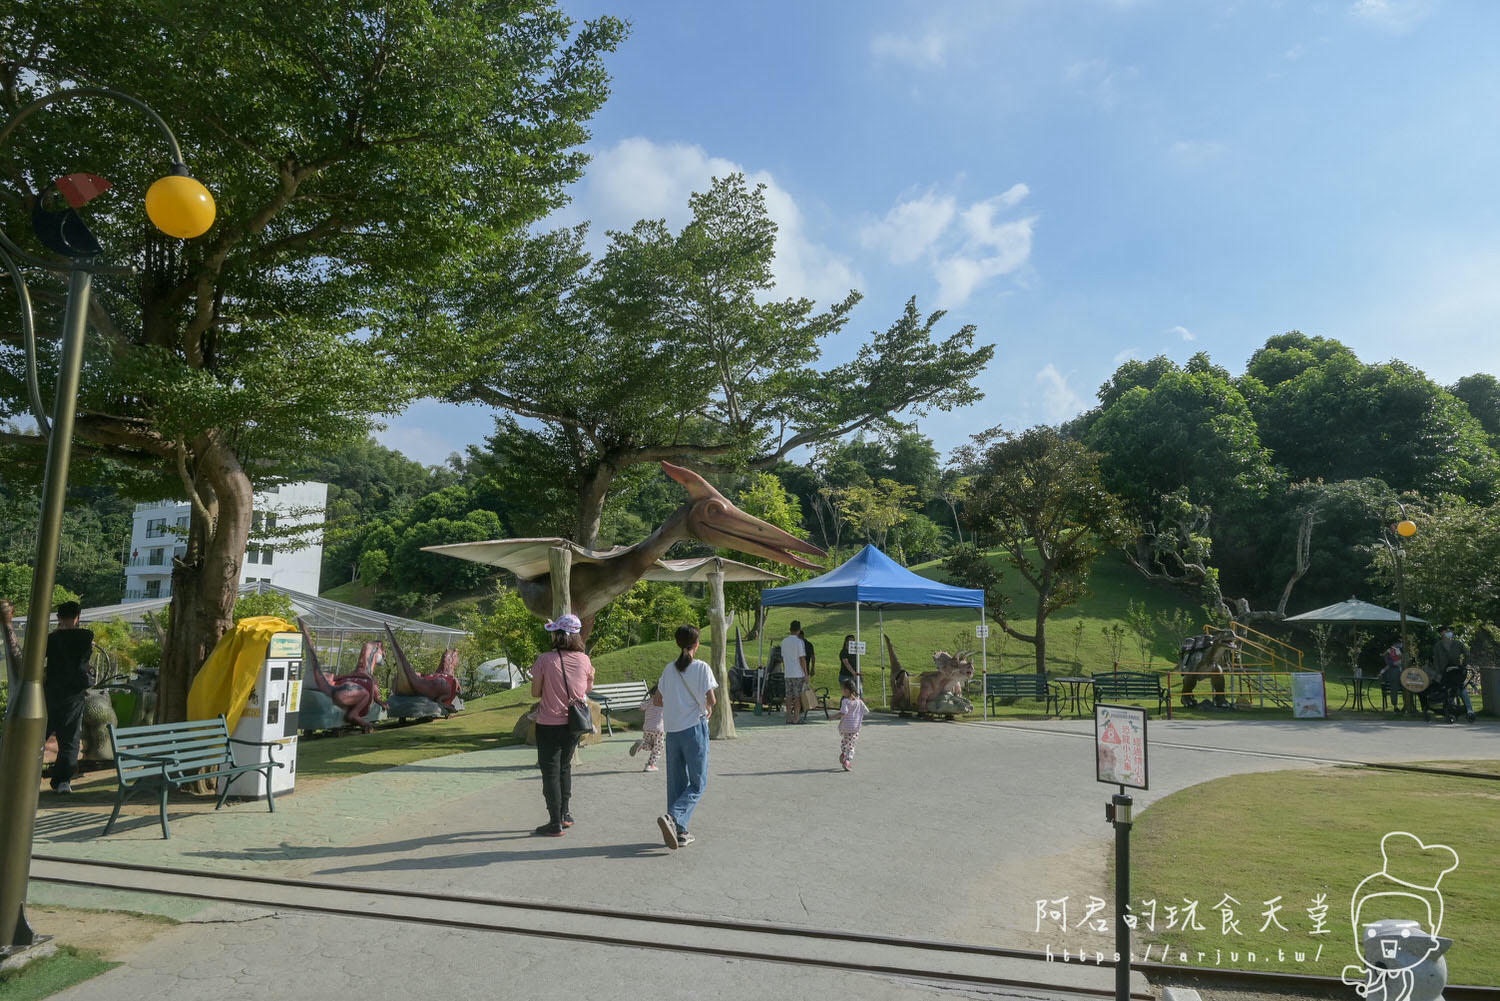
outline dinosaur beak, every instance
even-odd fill
[[[687,518],[689,528],[695,537],[709,544],[768,559],[780,563],[805,569],[822,569],[817,565],[795,554],[799,552],[826,557],[825,551],[739,509],[696,472],[662,461],[663,470],[687,489],[693,503]]]

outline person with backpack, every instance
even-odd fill
[[[657,685],[653,701],[662,708],[666,738],[667,812],[657,818],[665,846],[673,850],[691,844],[697,839],[688,831],[691,818],[706,786],[709,757],[709,716],[716,701],[715,692],[717,682],[708,664],[696,658],[701,633],[695,626],[681,625],[674,636],[680,651],[679,657],[667,664]]]
[[[536,828],[533,833],[539,836],[559,837],[575,823],[570,812],[571,765],[578,738],[569,727],[569,706],[572,701],[584,698],[593,685],[595,673],[591,660],[584,651],[581,620],[573,614],[564,614],[544,627],[553,640],[553,649],[539,655],[531,668],[531,695],[540,699],[535,716],[535,735],[543,795],[549,817],[548,822]]]

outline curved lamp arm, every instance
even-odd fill
[[[9,274],[18,297],[26,365],[27,386],[31,407],[43,438],[50,434],[51,427],[40,393],[36,361],[36,341],[33,312],[28,287],[17,265],[4,250],[0,248],[0,264]]]
[[[77,262],[71,262],[65,267],[28,253],[14,243],[0,229],[0,264],[10,276],[19,300],[27,377],[27,387],[32,410],[44,438],[50,435],[51,429],[39,388],[34,315],[27,285],[16,261],[55,272],[79,267]],[[57,91],[36,100],[17,111],[0,129],[0,149],[24,121],[37,112],[55,103],[75,98],[103,97],[125,103],[141,111],[156,127],[169,146],[173,174],[188,175],[179,144],[171,129],[156,111],[140,99],[126,93],[107,88],[85,87]],[[131,267],[105,268],[95,266],[88,270],[132,276],[136,270]]]

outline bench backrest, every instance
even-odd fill
[[[644,681],[598,684],[587,693],[589,698],[612,703],[637,704],[647,696],[649,687]]]
[[[1041,697],[1049,695],[1047,678],[1031,673],[1023,674],[991,674],[985,676],[985,690],[987,694],[1016,695],[1034,695]]]
[[[1155,695],[1161,691],[1160,677],[1155,674],[1140,672],[1107,672],[1093,675],[1093,682],[1097,690],[1102,690],[1127,694],[1146,694]]]
[[[137,755],[171,759],[174,771],[218,764],[230,758],[228,733],[224,718],[121,728],[111,724],[109,728],[118,776],[122,784],[129,784],[142,776],[160,773],[160,763],[138,761],[126,755]]]

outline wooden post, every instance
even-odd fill
[[[708,574],[710,601],[710,614],[713,632],[710,664],[719,685],[716,693],[718,697],[711,714],[710,729],[711,739],[734,739],[736,735],[730,693],[727,659],[727,634],[730,622],[725,610],[724,577],[722,560],[715,560],[715,569]]]
[[[550,548],[548,556],[552,597],[552,616],[554,620],[563,615],[571,612],[570,583],[571,564],[573,554],[570,548],[563,546]]]

